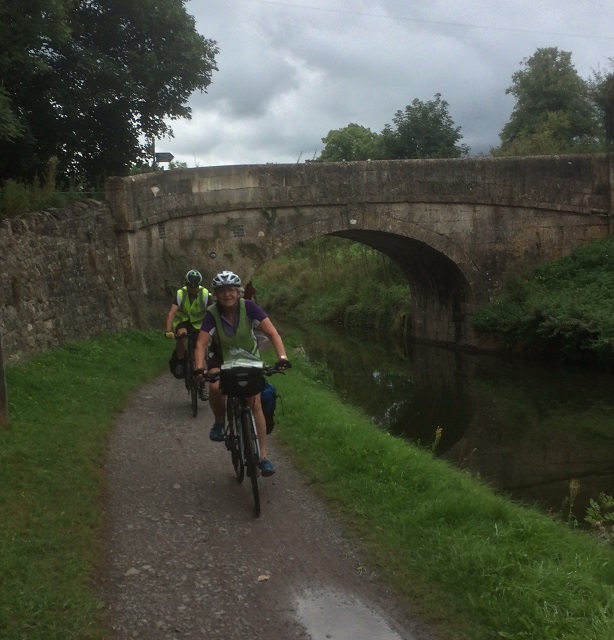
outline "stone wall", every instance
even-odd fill
[[[107,204],[91,200],[74,204],[64,209],[52,209],[18,218],[0,220],[0,330],[5,362],[14,363],[70,341],[85,339],[102,332],[114,332],[135,327],[134,315],[125,287],[113,217]]]

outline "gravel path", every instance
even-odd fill
[[[366,568],[352,544],[342,535],[341,528],[286,457],[272,435],[269,450],[278,470],[274,477],[261,480],[262,517],[255,519],[248,483],[237,483],[225,445],[208,440],[208,430],[212,420],[208,404],[200,403],[198,418],[192,418],[187,395],[180,382],[166,374],[138,391],[118,419],[109,445],[104,546],[106,560],[101,572],[99,590],[106,607],[109,640],[148,639],[244,640],[249,637],[270,640],[312,639],[353,640],[434,640],[435,635],[409,615],[398,599],[376,574]]]

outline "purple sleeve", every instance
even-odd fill
[[[268,317],[266,313],[252,300],[245,300],[245,304],[246,314],[252,324],[255,320],[258,324]]]
[[[215,326],[215,320],[213,315],[210,311],[206,311],[201,325],[200,330],[205,332],[210,333]]]

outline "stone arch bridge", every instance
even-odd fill
[[[126,283],[135,304],[142,310],[142,323],[160,325],[160,309],[167,309],[170,289],[192,265],[202,270],[207,280],[219,270],[232,269],[247,279],[263,264],[300,242],[324,235],[340,236],[372,247],[395,260],[407,278],[412,304],[411,334],[416,339],[466,347],[486,346],[467,321],[472,311],[492,296],[507,271],[522,261],[544,261],[565,255],[577,246],[609,235],[612,209],[614,155],[597,155],[321,163],[224,166],[173,170],[107,180],[107,198],[114,215]]]

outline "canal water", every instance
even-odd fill
[[[318,327],[313,332],[300,329],[303,349],[310,360],[326,367],[330,374],[330,385],[345,401],[362,409],[381,429],[430,449],[437,455],[481,478],[496,490],[511,498],[537,505],[544,510],[566,516],[573,514],[582,521],[591,498],[597,499],[601,492],[614,496],[614,374],[581,368],[548,366],[421,345],[376,344],[371,337],[350,336],[340,331]]]

